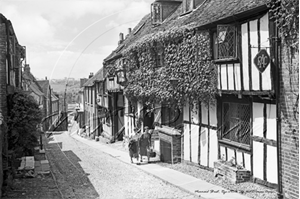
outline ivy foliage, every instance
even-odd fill
[[[211,62],[210,41],[209,31],[201,31],[197,32],[187,26],[182,27],[172,28],[167,31],[162,31],[144,36],[143,38],[127,48],[122,54],[129,62],[126,66],[126,72],[128,83],[124,90],[125,95],[132,101],[139,101],[145,104],[166,103],[182,106],[188,101],[192,103],[200,101],[207,103],[215,100],[217,78],[215,65]],[[177,86],[171,85],[171,79],[177,79]],[[162,55],[162,61],[158,60],[158,55]]]
[[[272,0],[269,5],[270,9],[271,17],[275,22],[279,30],[279,36],[282,37],[286,48],[286,51],[283,52],[286,60],[285,63],[287,65],[287,69],[289,74],[289,83],[291,94],[289,97],[289,103],[285,106],[291,106],[290,104],[292,103],[294,119],[298,122],[298,118],[299,112],[298,108],[299,102],[299,54],[298,56],[299,48],[299,0]],[[284,122],[288,123],[291,129],[293,128],[291,124],[291,118],[288,114],[283,119]]]
[[[271,16],[275,21],[276,24],[280,31],[280,35],[285,39],[284,41],[292,47],[298,50],[299,46],[299,0],[272,0],[269,4]]]
[[[26,155],[30,155],[31,151],[38,143],[37,139],[39,135],[38,126],[42,120],[42,113],[33,97],[23,92],[17,92],[8,96],[9,102],[9,112],[7,125],[8,127],[8,145],[9,149],[14,151],[19,154]]]

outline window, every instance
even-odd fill
[[[194,0],[183,0],[183,4],[182,9],[183,7],[183,13],[186,13],[193,10],[195,7],[195,6],[194,2],[195,4]]]
[[[106,78],[103,82],[103,94],[107,94],[108,93],[107,88],[107,81]]]
[[[92,104],[93,100],[93,95],[91,87],[89,87],[90,98],[89,103]]]
[[[169,107],[165,105],[163,105],[161,109],[161,113],[162,125],[164,125],[178,129],[182,128],[183,118],[183,114],[181,110],[177,108]]]
[[[231,59],[235,59],[237,56],[237,38],[236,27],[233,25],[219,25],[217,26],[217,30],[214,34],[214,40],[213,38],[214,47],[214,58],[217,60]]]
[[[162,19],[161,10],[161,5],[157,3],[153,3],[152,5],[151,3],[151,12],[152,24],[157,24],[161,23]]]
[[[156,67],[158,68],[163,67],[164,63],[164,55],[163,57],[164,51],[163,46],[161,44],[157,44],[156,47],[155,57]]]
[[[250,120],[250,105],[246,103],[240,103],[224,102],[223,105],[222,116],[223,118],[222,139],[231,141],[243,144],[250,145],[250,127],[251,129]]]
[[[112,121],[112,115],[113,117],[112,113],[113,114],[111,110],[110,110],[112,107],[113,102],[112,101],[112,97],[110,96],[108,96],[108,107],[105,119],[105,124],[109,126],[111,125]]]

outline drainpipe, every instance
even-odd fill
[[[8,71],[5,71],[9,74],[8,77],[8,81],[10,85],[10,75],[11,65],[10,50],[10,42],[9,38],[10,38],[9,34],[10,36],[9,31],[9,25],[8,20],[5,20],[6,31],[7,47],[7,53],[8,67]]]
[[[281,114],[280,95],[280,82],[281,78],[280,77],[280,73],[282,69],[281,56],[281,42],[278,33],[278,29],[275,24],[275,43],[275,54],[276,82],[276,108],[277,128],[277,168],[278,182],[278,186],[277,195],[278,199],[283,199],[282,186],[282,170],[281,151]]]

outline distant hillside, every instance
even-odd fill
[[[60,80],[51,81],[51,87],[52,87],[54,92],[59,93],[64,93],[66,88],[66,80],[62,80],[64,79]],[[80,81],[78,80],[72,80],[74,79],[70,80],[69,79],[67,89],[67,93],[71,93],[78,92],[80,87]]]
[[[51,80],[50,85],[51,83],[51,87],[55,93],[59,94],[59,98],[60,102],[59,101],[60,107],[61,110],[64,102],[64,98],[66,98],[65,100],[67,104],[72,104],[79,103],[80,101],[78,92],[80,89],[80,80],[70,79],[69,78],[66,92],[66,96],[65,94],[66,84],[66,80],[64,79],[54,79],[56,80]]]

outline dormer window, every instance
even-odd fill
[[[183,14],[186,13],[190,12],[191,11],[195,8],[195,4],[194,0],[183,0],[183,7],[182,5],[183,9]]]
[[[152,5],[151,3],[151,12],[152,24],[160,24],[162,21],[162,9],[161,5],[157,3],[153,3]]]

